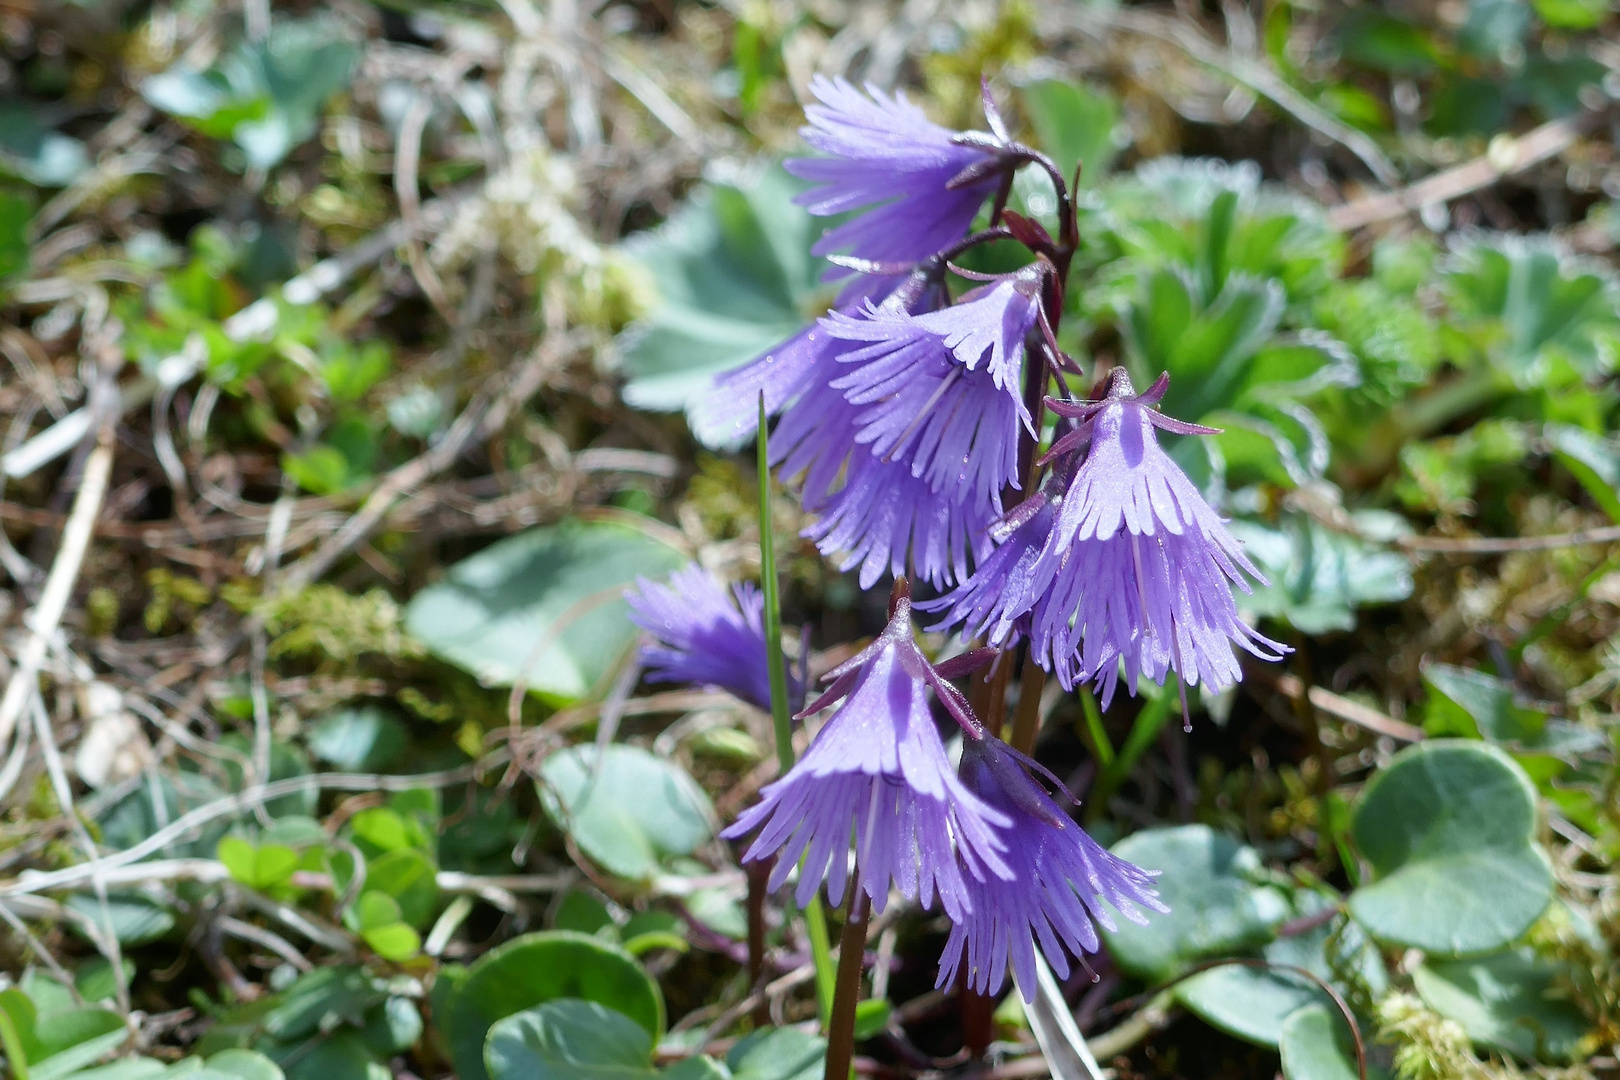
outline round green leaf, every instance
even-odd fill
[[[726,1062],[735,1080],[813,1080],[823,1074],[826,1045],[825,1038],[793,1028],[769,1028],[751,1033],[738,1042],[727,1055]]]
[[[1175,995],[1179,1001],[1205,1021],[1233,1036],[1264,1046],[1277,1047],[1286,1019],[1301,1007],[1329,1000],[1319,988],[1300,976],[1284,971],[1271,971],[1240,965],[1226,965],[1199,973],[1176,986]]]
[[[1103,930],[1111,954],[1124,971],[1149,983],[1170,978],[1198,959],[1240,951],[1259,945],[1270,938],[1271,928],[1289,915],[1286,899],[1279,891],[1251,880],[1260,868],[1258,853],[1201,824],[1141,831],[1114,845],[1115,854],[1145,868],[1162,871],[1155,885],[1170,914],[1150,913],[1147,927],[1116,918],[1117,930]]]
[[[1336,1008],[1322,1004],[1312,1004],[1295,1011],[1283,1022],[1279,1044],[1283,1073],[1286,1080],[1359,1080],[1353,1043],[1345,1021]],[[1383,1070],[1368,1064],[1368,1080],[1383,1080],[1388,1074]]]
[[[356,771],[373,771],[386,768],[407,748],[409,736],[405,725],[376,706],[365,706],[340,711],[316,723],[308,732],[307,741],[311,753],[318,759],[341,769]]]
[[[472,673],[484,684],[510,686],[525,667],[529,689],[556,703],[572,703],[600,681],[636,635],[620,590],[641,575],[656,577],[682,566],[685,555],[639,530],[606,522],[572,522],[532,530],[498,542],[453,566],[441,581],[421,591],[407,607],[407,628],[435,655]]]
[[[644,881],[654,877],[665,857],[689,854],[711,837],[712,807],[706,795],[682,769],[639,748],[616,744],[606,747],[599,760],[596,746],[574,747],[552,755],[542,765],[537,786],[550,819],[570,835],[591,859],[619,877]]]
[[[1473,1041],[1491,1049],[1509,1052],[1531,1061],[1570,1062],[1589,1026],[1581,1012],[1567,997],[1557,996],[1559,968],[1524,949],[1471,960],[1431,961],[1414,969],[1413,980],[1420,995],[1431,1008],[1462,1025]]]
[[[652,1043],[647,1031],[635,1021],[596,1002],[564,998],[506,1017],[490,1027],[484,1048],[484,1064],[492,1080],[634,1080],[641,1077],[651,1080]]]
[[[221,1051],[210,1056],[207,1060],[207,1067],[211,1070],[235,1077],[239,1080],[283,1080],[283,1073],[280,1067],[264,1055],[248,1049],[233,1048]]]
[[[1435,954],[1455,956],[1498,949],[1521,936],[1544,910],[1552,895],[1552,876],[1546,858],[1531,842],[1535,821],[1535,788],[1520,766],[1498,748],[1477,742],[1437,740],[1407,748],[1368,784],[1351,824],[1355,843],[1372,868],[1376,880],[1350,894],[1350,912],[1374,937],[1391,944],[1418,947]]]
[[[424,926],[432,917],[438,902],[438,891],[435,871],[431,862],[416,849],[404,848],[387,852],[368,861],[365,887],[367,892],[377,891],[391,896],[399,905],[401,919],[412,926]]]
[[[565,931],[551,931],[525,935],[492,950],[473,964],[449,998],[441,1026],[461,1080],[489,1080],[483,1057],[485,1035],[496,1021],[558,998],[579,998],[611,1008],[635,1021],[654,1041],[663,1034],[664,1004],[657,985],[628,953],[618,947],[586,935]]]

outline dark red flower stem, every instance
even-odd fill
[[[850,1080],[854,1051],[854,1028],[869,920],[869,905],[865,893],[858,885],[858,874],[852,869],[850,879],[851,894],[845,922],[840,937],[840,951],[833,1003],[828,1023],[828,1043],[825,1061],[824,1080]]]

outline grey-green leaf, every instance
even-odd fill
[[[407,608],[407,628],[435,655],[468,671],[488,685],[511,685],[525,670],[530,689],[558,704],[576,701],[601,681],[636,635],[621,591],[639,576],[659,577],[684,564],[685,555],[645,532],[616,523],[576,521],[534,529],[498,542],[453,566],[441,581],[419,592]]]
[[[1429,961],[1413,970],[1414,985],[1426,1003],[1441,1014],[1462,1024],[1473,1041],[1492,1050],[1510,1052],[1530,1061],[1569,1062],[1590,1026],[1576,1005],[1559,991],[1559,967],[1527,950],[1515,950],[1473,960]]]
[[[595,746],[577,746],[549,756],[542,766],[537,784],[547,814],[558,827],[566,831],[587,855],[615,875],[635,881],[648,881],[659,871],[662,859],[692,853],[712,835],[713,809],[704,791],[678,766],[637,747],[613,744],[599,752]]]
[[[1162,871],[1155,885],[1170,914],[1150,913],[1147,927],[1116,918],[1117,929],[1102,931],[1112,955],[1123,970],[1146,982],[1168,979],[1200,959],[1238,952],[1259,945],[1270,938],[1273,927],[1288,916],[1287,900],[1279,890],[1257,882],[1259,855],[1251,849],[1201,824],[1145,830],[1126,838],[1114,847],[1115,854],[1145,868]]]
[[[1552,895],[1552,873],[1545,857],[1534,844],[1535,789],[1521,767],[1499,748],[1472,741],[1436,740],[1407,748],[1369,782],[1351,824],[1355,843],[1372,868],[1374,880],[1350,894],[1350,912],[1373,936],[1389,944],[1417,947],[1444,957],[1497,950],[1521,936],[1544,910]]]

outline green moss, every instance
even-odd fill
[[[319,584],[291,593],[278,593],[262,600],[259,609],[272,636],[270,656],[315,659],[347,663],[365,654],[376,654],[392,660],[409,659],[423,655],[422,646],[409,636],[404,627],[403,610],[385,591],[376,588],[355,596],[331,585]]]

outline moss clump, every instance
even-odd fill
[[[352,662],[363,654],[376,654],[391,660],[412,659],[423,655],[423,647],[406,633],[402,607],[383,589],[374,589],[354,596],[332,585],[317,584],[295,592],[274,594],[260,602],[259,609],[272,636],[269,653],[274,657],[318,659],[340,663]]]

